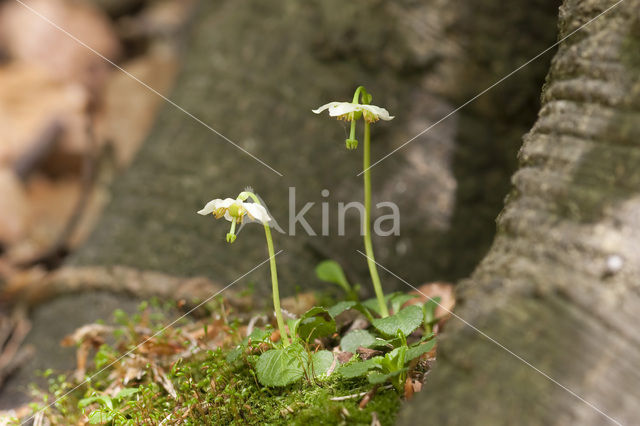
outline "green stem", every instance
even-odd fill
[[[387,317],[389,314],[386,304],[374,256],[371,238],[371,186],[370,163],[370,123],[365,121],[364,136],[364,159],[363,163],[364,173],[365,218],[364,229],[364,242],[368,266],[382,317]]]
[[[277,324],[285,347],[289,345],[289,339],[286,331],[281,309],[280,304],[278,281],[274,247],[271,234],[270,229],[267,223],[264,223],[265,234],[267,242],[269,257],[270,255],[270,263],[272,287],[273,301]],[[261,204],[257,196],[251,192],[247,191],[244,191],[237,197],[246,199],[247,197],[251,197],[253,201],[259,205]]]
[[[359,86],[356,90],[353,97],[352,103],[359,103],[359,97],[361,92],[367,93],[366,92],[366,88],[365,90],[364,86]]]

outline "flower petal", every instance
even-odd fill
[[[207,215],[212,213],[217,209],[219,205],[223,200],[219,199],[215,199],[210,201],[200,210],[197,213],[201,215]]]
[[[243,206],[247,212],[250,218],[257,220],[263,223],[268,223],[271,219],[264,206],[254,203],[243,203]]]
[[[380,119],[387,121],[391,120],[395,117],[394,116],[390,116],[388,111],[386,109],[373,105],[361,105],[362,109],[368,111],[373,114]]]
[[[218,208],[225,208],[227,209],[237,201],[238,200],[236,200],[232,198],[226,198],[223,200],[221,200],[220,205],[219,203]]]
[[[311,111],[317,114],[319,114],[327,109],[328,109],[335,106],[336,105],[341,103],[339,102],[331,102]]]
[[[345,102],[336,103],[329,108],[329,115],[332,117],[341,116],[353,112],[362,110],[362,105]]]

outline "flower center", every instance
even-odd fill
[[[237,218],[241,217],[243,214],[242,210],[243,210],[242,206],[238,204],[233,204],[227,209],[231,217]]]

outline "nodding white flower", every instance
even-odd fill
[[[268,223],[271,219],[265,208],[261,205],[256,203],[248,203],[240,200],[229,198],[223,199],[216,199],[209,201],[197,214],[204,215],[213,214],[218,219],[222,217],[231,222],[235,220],[238,224],[242,223],[245,214],[249,219],[259,221],[263,223]]]
[[[388,111],[385,109],[374,105],[370,105],[346,102],[331,102],[311,111],[318,114],[328,109],[330,116],[347,121],[351,121],[358,118],[361,112],[365,120],[370,123],[378,121],[380,119],[387,121],[392,120],[395,116],[390,116]]]

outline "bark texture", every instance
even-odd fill
[[[458,315],[599,409],[596,410],[458,320],[452,319],[442,340],[437,367],[428,380],[427,390],[406,407],[399,423],[409,425],[426,418],[435,424],[478,425],[538,424],[635,424],[640,416],[640,333],[638,329],[640,291],[640,2],[627,0],[563,43],[554,59],[543,92],[542,105],[537,122],[526,136],[519,154],[520,166],[512,179],[513,187],[498,221],[498,233],[490,251],[469,280],[460,285]],[[571,32],[615,2],[598,0],[582,1],[566,0],[560,10],[559,28],[561,37]]]

